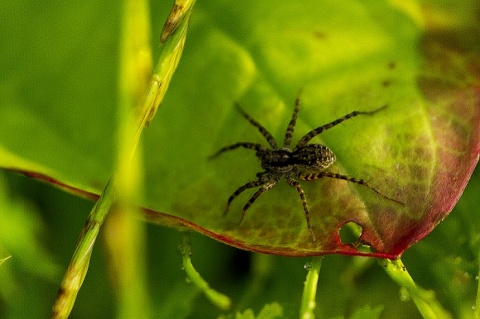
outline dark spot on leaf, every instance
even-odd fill
[[[388,68],[392,70],[396,68],[396,63],[392,61],[388,64]]]
[[[383,81],[382,82],[382,86],[384,87],[388,87],[392,84],[391,80],[385,80]]]
[[[321,31],[315,31],[314,33],[314,37],[319,40],[325,40],[327,38],[327,34]]]

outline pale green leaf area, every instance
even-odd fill
[[[76,7],[60,1],[53,2],[48,6],[30,1],[2,3],[2,33],[4,48],[1,61],[2,77],[0,92],[2,97],[1,114],[2,155],[0,159],[3,167],[16,167],[15,162],[5,162],[5,152],[11,152],[49,169],[54,171],[53,177],[61,177],[64,182],[81,186],[94,185],[97,190],[102,189],[111,172],[110,168],[113,157],[113,125],[112,116],[115,108],[116,84],[115,79],[119,20],[117,6],[92,2],[83,2]]]
[[[241,209],[254,191],[245,192],[234,200],[226,218],[222,217],[228,197],[262,170],[253,150],[238,149],[208,160],[221,147],[238,142],[268,143],[233,106],[236,101],[281,143],[300,88],[303,92],[293,143],[308,131],[355,110],[368,111],[388,104],[386,109],[372,116],[359,116],[329,130],[312,141],[329,146],[338,157],[332,171],[364,179],[389,196],[405,202],[406,208],[399,207],[361,186],[334,180],[303,183],[317,237],[324,233],[337,234],[339,225],[352,219],[364,226],[378,245],[394,241],[397,218],[414,221],[423,220],[437,195],[430,191],[448,183],[436,175],[437,163],[443,172],[453,169],[438,159],[444,154],[461,157],[471,148],[478,133],[471,123],[478,123],[478,98],[467,89],[478,79],[478,36],[478,3],[462,0],[454,6],[448,1],[366,1],[337,2],[199,1],[194,10],[185,50],[164,101],[143,137],[145,183],[142,206],[187,220],[236,245],[284,254],[311,254],[320,250],[335,252],[326,241],[311,241],[298,193],[283,181],[256,201],[239,227]],[[117,91],[120,2],[45,2],[23,1],[0,3],[0,167],[41,173],[85,192],[100,193],[113,172]],[[233,308],[228,312],[217,309],[190,284],[186,284],[180,254],[175,250],[181,240],[176,230],[149,226],[149,292],[157,314],[180,318],[250,317],[256,318],[297,317],[306,273],[303,266],[309,259],[259,255],[241,252],[200,235],[191,236],[195,267],[210,286],[232,298]],[[6,273],[1,284],[0,317],[15,318],[23,308],[17,301],[26,300],[39,311],[29,317],[44,317],[50,310],[59,286],[41,286],[59,273],[51,251],[66,265],[91,204],[63,194],[56,189],[8,174],[8,191],[35,201],[46,222],[48,243],[36,237],[40,223],[33,210],[6,199],[9,208],[2,211],[0,242],[0,273]],[[434,292],[442,305],[456,318],[473,318],[478,270],[478,172],[450,216],[427,237],[405,253],[402,259],[417,284]],[[371,260],[361,257],[329,256],[324,259],[320,275],[315,313],[318,318],[359,318],[363,315],[381,318],[422,318],[411,299]],[[108,285],[108,257],[102,258],[102,248],[99,244],[71,317],[105,318],[115,299],[114,288]],[[160,31],[172,3],[152,3],[152,43],[156,57],[159,53]],[[450,135],[440,135],[434,119],[447,119],[445,127],[469,138],[450,140]],[[24,268],[10,266],[17,260],[15,248],[25,253]],[[32,286],[17,279],[33,272],[34,291],[27,289]],[[2,293],[6,287],[20,287],[15,295]],[[471,171],[472,158],[465,167],[452,168],[462,172]],[[426,224],[435,224],[441,216],[435,215]],[[6,245],[14,231],[18,240]],[[377,209],[389,212],[385,215],[371,213]],[[433,30],[430,38],[425,38],[425,30]],[[440,206],[448,211],[450,200]],[[426,234],[434,225],[419,231]],[[430,44],[437,41],[449,47]]]

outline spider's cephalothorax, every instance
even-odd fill
[[[385,195],[361,179],[325,171],[336,159],[334,153],[326,146],[319,144],[307,144],[310,140],[324,131],[358,115],[372,115],[385,108],[384,106],[372,111],[354,111],[329,123],[312,130],[302,137],[292,150],[290,145],[300,106],[300,98],[297,97],[293,114],[285,134],[283,147],[279,147],[272,135],[260,124],[244,111],[236,104],[237,108],[248,121],[260,131],[272,148],[268,148],[258,143],[240,142],[221,148],[213,157],[217,156],[226,151],[241,148],[246,148],[256,150],[256,155],[261,161],[261,166],[264,171],[257,173],[257,179],[249,182],[240,187],[229,197],[224,215],[228,212],[231,202],[245,190],[256,187],[260,187],[243,207],[240,223],[244,219],[246,211],[260,195],[272,188],[284,177],[289,185],[296,188],[302,202],[308,227],[314,240],[315,238],[310,222],[309,210],[303,189],[297,179],[308,181],[316,180],[324,177],[340,179],[359,184],[368,188],[385,198],[398,203],[402,203]]]

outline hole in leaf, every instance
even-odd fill
[[[361,235],[363,230],[362,226],[355,222],[351,221],[344,224],[340,227],[339,231],[339,235],[340,239],[343,244],[357,244]]]

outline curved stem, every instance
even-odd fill
[[[185,236],[181,247],[182,256],[183,264],[183,268],[191,282],[200,289],[211,302],[222,310],[226,310],[230,309],[231,305],[231,301],[229,297],[211,288],[208,283],[201,276],[196,270],[193,265],[191,261],[191,250],[189,242],[187,236]]]
[[[408,291],[423,318],[428,319],[448,319],[452,317],[441,305],[436,298],[433,291],[428,291],[418,286],[411,277],[400,259],[394,260],[383,259],[378,261],[382,265],[387,273],[395,282]]]

